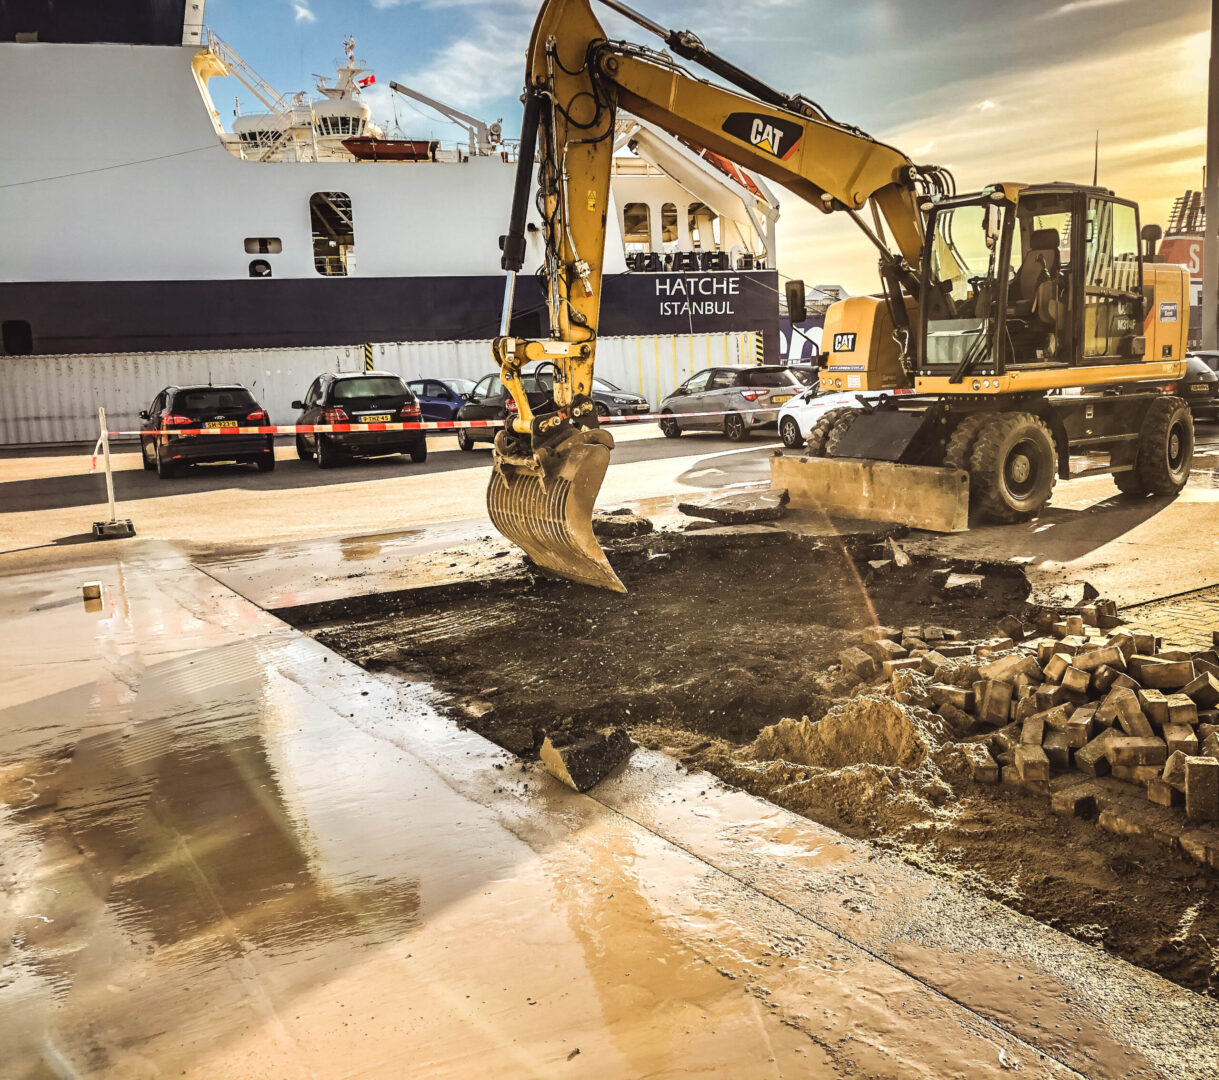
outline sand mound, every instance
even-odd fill
[[[876,694],[861,697],[833,708],[818,721],[786,719],[762,730],[747,750],[747,756],[756,761],[779,760],[827,769],[837,769],[862,763],[910,769],[916,768],[937,750],[947,736],[943,721],[923,709],[900,704],[888,697]]]

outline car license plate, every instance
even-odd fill
[[[1190,387],[1191,392],[1202,393],[1208,392],[1210,388],[1208,384],[1195,384]]]
[[[362,417],[362,423],[388,423],[392,419],[391,414],[386,413],[366,415]]]
[[[771,402],[774,404],[782,404],[790,401],[793,395],[779,395],[771,398]]]
[[[235,428],[239,425],[236,420],[224,420],[222,421],[215,421],[205,422],[202,426],[206,429],[214,429]]]

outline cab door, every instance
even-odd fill
[[[1139,249],[1139,226],[1137,206],[1108,197],[1088,195],[1085,222],[1083,278],[1084,297],[1082,349],[1084,360],[1094,362],[1106,359],[1132,359],[1136,354],[1135,340],[1141,337],[1143,320],[1142,271]]]

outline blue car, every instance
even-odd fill
[[[472,392],[475,385],[472,380],[457,378],[445,378],[443,379],[420,379],[409,382],[408,386],[418,399],[424,421],[442,421],[454,419],[458,411],[465,403],[465,396]]]

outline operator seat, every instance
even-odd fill
[[[1029,319],[1035,316],[1043,323],[1051,326],[1057,323],[1058,309],[1058,284],[1061,267],[1058,231],[1053,229],[1039,229],[1033,231],[1029,248],[1018,271],[1009,288],[1008,318]]]

